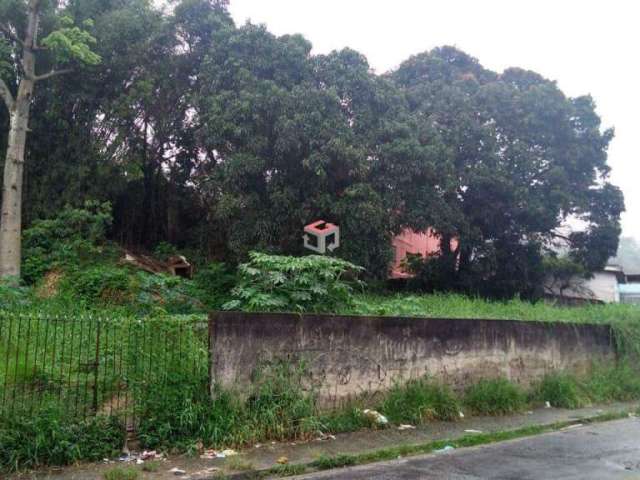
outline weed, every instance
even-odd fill
[[[226,467],[233,471],[246,471],[253,470],[254,468],[253,464],[249,461],[239,456],[233,456],[226,459],[225,464]]]
[[[162,464],[159,461],[155,460],[145,462],[142,466],[142,470],[146,472],[157,472]]]
[[[342,455],[328,456],[322,455],[317,459],[309,465],[320,470],[324,470],[349,466],[355,465],[357,462],[357,457],[353,455],[340,454]]]
[[[473,410],[474,413],[488,415],[502,415],[517,412],[523,410],[526,405],[526,397],[524,392],[517,386],[505,379],[485,379],[468,388],[464,396],[464,404]]]
[[[116,467],[103,473],[103,475],[105,480],[137,480],[140,475],[139,471],[133,467]]]
[[[0,416],[0,470],[15,470],[25,468],[35,468],[45,465],[65,465],[80,460],[94,461],[117,454],[124,441],[124,429],[115,418],[98,417],[85,421],[75,421],[67,417],[66,413],[53,407],[46,407],[37,415],[12,415]]]
[[[583,387],[591,399],[595,402],[626,401],[633,400],[640,398],[640,377],[637,368],[632,367],[627,361],[622,361],[616,366],[596,365],[585,380],[583,382]]]
[[[278,476],[283,477],[299,475],[305,474],[307,470],[307,466],[302,464],[286,464],[284,465],[277,465],[269,469],[269,474]]]
[[[538,385],[533,394],[533,398],[540,402],[549,402],[553,407],[568,408],[579,408],[588,403],[588,398],[575,377],[569,374],[556,372],[556,373],[547,374]]]
[[[448,387],[431,380],[425,378],[412,380],[402,385],[397,384],[386,394],[380,407],[382,411],[392,422],[417,424],[429,420],[453,420],[457,418],[460,410],[458,400]]]
[[[365,428],[372,427],[371,420],[362,413],[364,407],[358,402],[353,402],[349,405],[346,405],[341,408],[321,414],[318,419],[318,430],[335,433],[356,431]]]

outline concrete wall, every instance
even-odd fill
[[[277,359],[305,360],[309,366],[310,380],[319,390],[321,399],[325,404],[340,402],[353,396],[387,389],[394,383],[427,375],[444,381],[457,389],[482,378],[503,376],[526,386],[546,373],[557,369],[584,372],[593,361],[615,359],[611,329],[606,326],[559,324],[498,320],[471,320],[281,314],[248,314],[236,312],[213,313],[210,318],[210,335],[212,354],[211,372],[213,383],[243,391],[250,385],[251,374],[259,363]]]

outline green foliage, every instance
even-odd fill
[[[464,404],[477,414],[492,415],[504,415],[522,411],[526,405],[526,395],[521,388],[505,379],[501,378],[495,379],[482,380],[467,389],[464,396]]]
[[[75,271],[64,277],[61,287],[63,292],[70,294],[82,301],[87,305],[103,305],[105,306],[122,304],[128,301],[132,293],[131,278],[129,272],[125,269],[112,266],[102,265],[96,265]]]
[[[137,480],[140,476],[140,472],[136,468],[132,467],[116,467],[106,471],[103,476],[105,480]]]
[[[84,421],[80,421],[70,418],[63,412],[51,407],[43,409],[38,415],[23,414],[5,415],[0,416],[0,470],[11,470],[36,468],[47,465],[67,465],[80,460],[95,461],[118,454],[124,442],[125,428],[114,418],[98,417]]]
[[[330,469],[339,468],[356,465],[357,461],[356,457],[351,455],[344,455],[328,456],[323,454],[309,465],[320,470],[326,470]]]
[[[583,387],[593,402],[630,401],[640,398],[640,375],[637,368],[632,366],[632,362],[628,361],[619,361],[617,365],[613,366],[601,365],[596,365],[586,378],[583,381]]]
[[[57,61],[64,64],[75,60],[88,65],[98,65],[101,61],[101,57],[92,50],[96,43],[96,40],[89,32],[74,25],[73,19],[67,16],[59,17],[60,27],[42,39],[42,45],[48,48],[54,56]],[[86,20],[83,26],[86,28],[92,28],[94,23],[90,20]]]
[[[460,407],[458,400],[448,387],[425,378],[412,380],[402,385],[396,385],[386,394],[380,406],[381,410],[392,422],[401,423],[420,424],[432,419],[452,421],[459,417]]]
[[[164,394],[160,396],[155,393],[153,387],[140,391],[140,414],[139,438],[143,445],[150,448],[178,446],[186,449],[200,441],[213,446],[241,445],[267,439],[280,440],[303,437],[314,428],[312,420],[315,413],[315,394],[303,387],[304,367],[281,362],[270,365],[266,365],[257,372],[256,380],[246,400],[242,401],[229,392],[218,391],[214,402],[209,397],[206,377],[199,380],[186,377],[173,376],[169,385],[163,387]]]
[[[545,376],[534,391],[534,398],[541,402],[549,402],[553,407],[566,408],[578,408],[583,406],[589,402],[588,398],[578,381],[573,375],[562,373],[552,373]]]
[[[348,307],[352,302],[352,286],[345,280],[346,274],[356,274],[363,269],[338,258],[315,255],[300,257],[269,255],[257,252],[250,252],[250,262],[240,265],[238,285],[232,291],[234,299],[222,307],[229,310],[238,309],[249,311],[293,311],[334,312],[338,309]]]
[[[92,201],[87,201],[83,208],[75,208],[68,206],[59,212],[56,216],[49,219],[36,221],[27,229],[23,233],[23,278],[28,284],[33,284],[47,272],[56,269],[63,269],[92,263],[106,253],[104,248],[106,233],[112,221],[110,204]]]
[[[237,276],[235,270],[225,263],[215,262],[197,269],[193,277],[193,283],[192,294],[211,310],[220,310],[224,304],[231,300],[231,293],[237,282]]]

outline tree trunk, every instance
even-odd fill
[[[21,250],[21,224],[23,177],[26,137],[28,128],[30,104],[33,88],[33,81],[23,79],[16,99],[15,106],[10,113],[10,126],[6,158],[4,168],[4,177],[2,195],[2,207],[0,219],[0,278],[9,278],[17,280],[20,276]]]
[[[20,276],[21,256],[22,199],[26,138],[28,128],[31,103],[36,79],[34,50],[37,44],[37,40],[39,16],[39,0],[29,0],[28,19],[25,37],[22,42],[23,48],[22,64],[23,76],[20,80],[15,101],[12,97],[6,85],[2,82],[2,93],[10,115],[10,126],[4,172],[0,221],[0,278],[7,279],[17,282]]]

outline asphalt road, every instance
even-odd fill
[[[490,445],[421,456],[295,477],[296,479],[339,480],[450,480],[475,480],[479,479],[522,480],[577,479],[586,480],[631,479],[640,480],[640,419],[631,418],[623,420],[573,428],[558,432]]]

